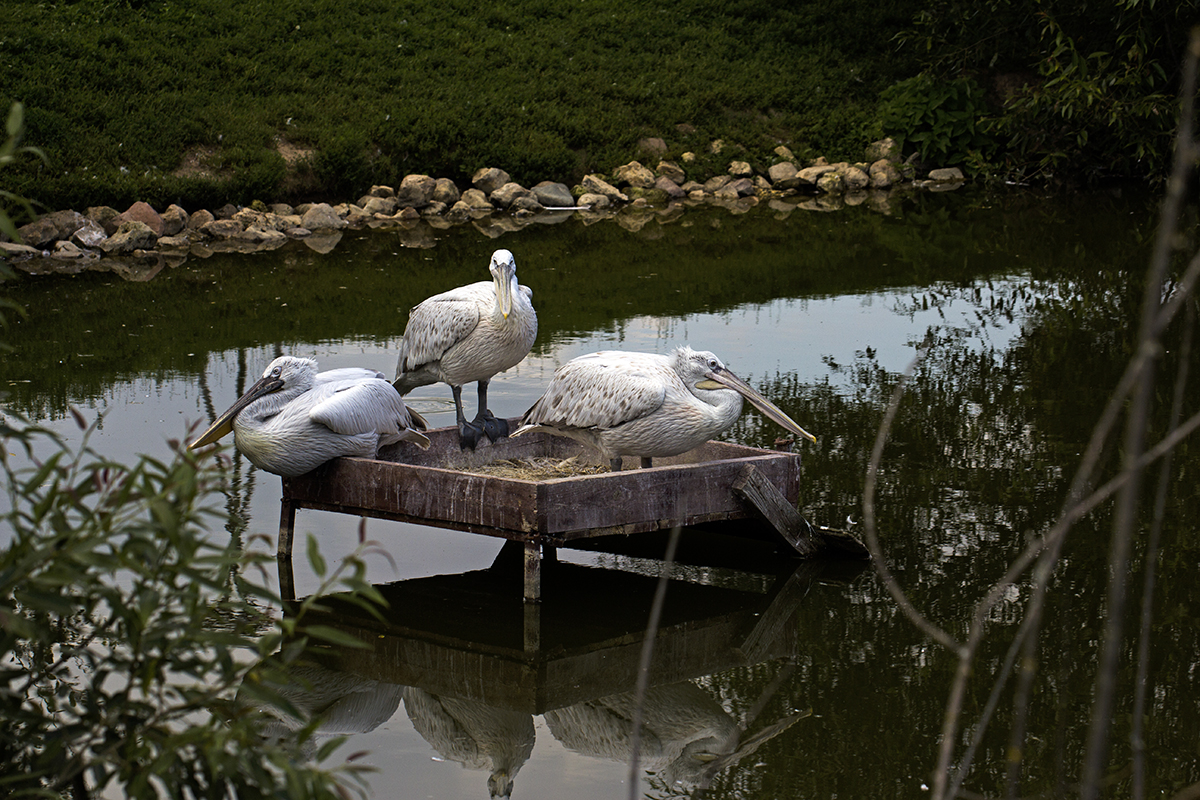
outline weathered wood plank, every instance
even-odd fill
[[[803,556],[814,556],[822,550],[822,544],[814,528],[760,471],[753,465],[745,465],[732,484],[733,491],[745,500]]]

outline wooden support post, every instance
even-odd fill
[[[540,603],[541,599],[541,546],[534,542],[526,542],[524,552],[524,599],[526,603]]]
[[[284,556],[277,555],[277,562],[280,598],[285,602],[295,600],[294,574],[292,560],[290,555]]]
[[[761,516],[785,538],[800,555],[810,557],[820,554],[837,554],[865,560],[870,560],[869,550],[856,538],[847,532],[812,526],[775,486],[751,465],[747,465],[732,485],[734,492],[750,503]]]
[[[292,500],[285,498],[281,500],[281,512],[277,548],[277,557],[291,559],[295,521],[296,507]]]
[[[737,494],[750,503],[761,516],[786,539],[801,556],[813,556],[821,551],[822,545],[814,528],[792,505],[777,487],[752,466],[747,465],[731,486]]]
[[[524,617],[523,624],[523,641],[525,654],[535,658],[541,651],[541,633],[540,629],[541,613],[541,604],[528,602],[523,604]]]

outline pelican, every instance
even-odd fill
[[[380,446],[406,440],[424,449],[430,442],[420,431],[427,427],[424,419],[406,407],[402,399],[382,373],[365,368],[343,368],[318,373],[315,360],[282,355],[270,363],[261,378],[188,447],[193,449],[215,442],[233,430],[236,448],[260,469],[287,477],[304,474],[329,460],[342,456],[374,457]]]
[[[465,768],[490,772],[487,782],[490,798],[510,798],[516,774],[530,757],[535,743],[535,728],[532,716],[528,713],[493,707],[478,701],[434,694],[410,685],[403,692],[405,709],[415,730],[444,758],[458,762]]]
[[[652,458],[679,454],[694,448],[732,427],[741,412],[744,397],[765,415],[793,433],[815,442],[815,437],[789,418],[785,413],[728,370],[715,354],[682,346],[667,355],[617,351],[603,351],[578,357],[557,368],[545,393],[524,415],[515,436],[538,430],[575,439],[600,451],[614,472],[621,470],[622,456],[640,456],[642,467],[651,467]]]
[[[538,320],[531,302],[532,290],[517,283],[514,257],[508,250],[500,249],[493,253],[490,264],[493,281],[473,283],[429,298],[412,309],[400,346],[395,386],[402,396],[421,386],[444,381],[452,388],[461,447],[474,449],[484,434],[492,442],[509,434],[507,422],[494,416],[487,406],[487,388],[491,377],[516,365],[528,354],[536,337]],[[473,421],[467,422],[463,408],[461,394],[463,384],[478,382],[478,413]]]

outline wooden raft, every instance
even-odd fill
[[[589,464],[601,463],[597,455],[575,441],[538,432],[481,446],[477,451],[461,451],[456,428],[447,427],[427,432],[432,444],[425,452],[405,442],[383,450],[377,459],[338,458],[303,476],[284,479],[278,554],[290,561],[296,509],[306,508],[416,523],[504,538],[525,544],[524,598],[532,603],[540,600],[542,547],[562,547],[578,540],[740,519],[763,521],[802,556],[811,556],[840,542],[806,522],[794,507],[799,495],[800,457],[794,454],[713,441],[677,457],[656,459],[654,467],[540,480],[501,477],[471,472],[495,461],[536,459],[573,460]]]

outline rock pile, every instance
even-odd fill
[[[0,256],[17,262],[38,257],[63,264],[82,264],[110,257],[262,250],[277,247],[291,239],[304,239],[316,250],[332,249],[341,230],[349,228],[409,226],[423,220],[434,228],[495,218],[490,228],[502,232],[533,218],[552,222],[572,216],[613,216],[618,210],[694,204],[724,204],[734,208],[752,205],[760,200],[808,194],[812,208],[823,210],[857,204],[903,183],[916,188],[957,188],[964,180],[957,168],[930,171],[926,180],[915,180],[915,168],[899,160],[899,148],[887,138],[868,147],[863,162],[830,164],[822,158],[803,166],[785,146],[775,149],[776,160],[764,173],[755,171],[747,161],[731,161],[725,174],[689,179],[697,160],[693,153],[684,153],[679,161],[659,160],[654,170],[635,160],[616,168],[611,175],[588,174],[575,188],[547,180],[528,188],[512,181],[502,168],[482,168],[473,177],[471,187],[462,192],[450,179],[415,174],[405,176],[398,187],[374,186],[354,203],[330,204],[227,206],[215,211],[199,210],[191,214],[175,204],[160,213],[144,202],[137,202],[124,212],[108,207],[50,213],[19,229],[21,244],[0,241]]]

